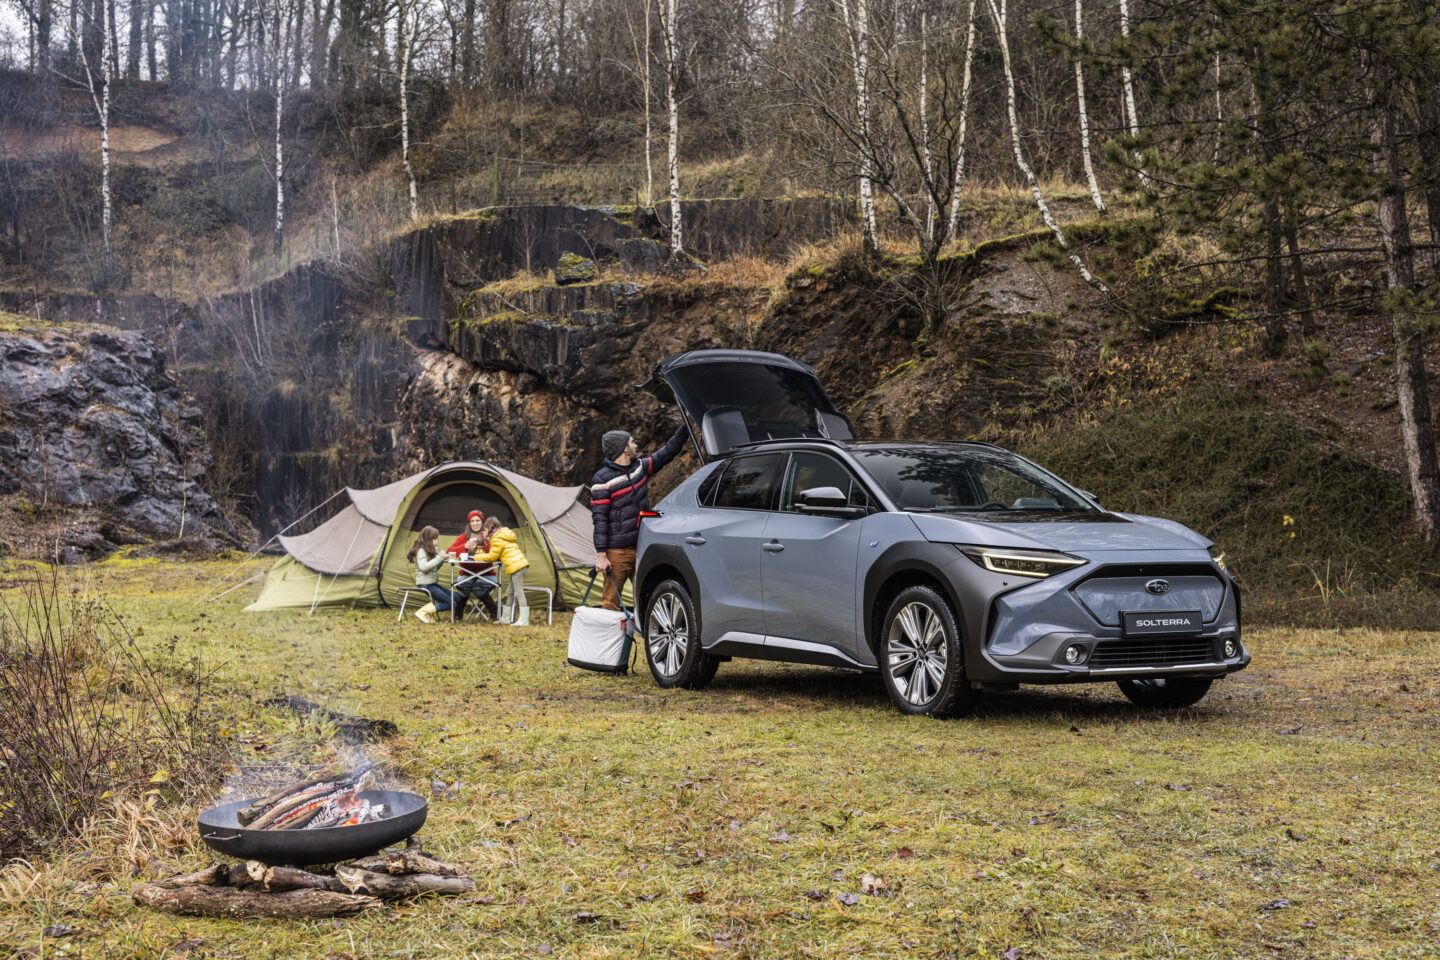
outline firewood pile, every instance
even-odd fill
[[[378,854],[335,866],[333,875],[284,866],[268,866],[255,860],[236,865],[216,864],[199,871],[141,884],[131,894],[135,903],[167,913],[191,916],[294,919],[350,916],[379,907],[387,901],[405,900],[425,894],[458,895],[473,892],[476,884],[465,869],[428,856],[417,838],[411,837],[403,850]]]

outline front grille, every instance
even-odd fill
[[[1103,641],[1097,644],[1089,660],[1090,666],[1098,668],[1129,667],[1147,667],[1211,662],[1217,659],[1213,641],[1205,638],[1170,638],[1158,637]]]

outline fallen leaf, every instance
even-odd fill
[[[859,903],[859,896],[850,892],[842,892],[836,898],[841,903],[847,906],[853,906]]]
[[[1287,837],[1293,841],[1302,842],[1306,840],[1307,838],[1305,834],[1298,833],[1287,827],[1286,832]]]
[[[1191,789],[1189,786],[1178,784],[1165,784],[1164,789],[1171,791],[1185,792]]]
[[[705,902],[708,896],[706,889],[702,887],[692,887],[687,889],[684,896],[687,901],[695,903]]]
[[[867,872],[862,877],[860,882],[862,892],[867,895],[874,896],[884,895],[888,890],[886,883],[883,878],[874,875]]]
[[[768,838],[770,842],[789,842],[792,838],[783,828]]]
[[[654,892],[656,893],[640,895],[637,899],[643,902],[652,902],[664,895],[660,892]]]
[[[820,901],[828,899],[828,892],[813,889],[805,891],[802,896],[813,901]]]
[[[192,938],[183,940],[171,946],[170,950],[175,953],[186,953],[200,949],[203,945],[204,941],[198,938]],[[337,956],[337,960],[355,960],[348,955],[336,955],[332,954],[331,956]]]
[[[1297,735],[1303,728],[1304,724],[1303,723],[1291,728],[1283,728],[1276,731],[1281,735]]]
[[[844,873],[841,869],[837,869],[831,872],[830,878],[832,881],[839,882],[843,881],[845,877]]]
[[[44,928],[42,932],[44,937],[48,939],[54,939],[72,936],[79,932],[79,928],[63,924],[56,924]]]
[[[549,944],[543,943],[536,946],[536,953],[540,955],[548,955],[552,953],[553,949]]]
[[[1279,898],[1262,905],[1261,909],[1267,911],[1276,911],[1288,908],[1292,906],[1292,902],[1287,898]]]
[[[894,856],[898,859],[909,859],[915,856],[914,851],[908,847],[901,847],[895,852]]]
[[[1002,955],[1003,960],[1023,960],[1023,951],[1017,947],[1011,947],[1004,951]]]
[[[590,923],[597,922],[604,919],[602,915],[591,912],[580,912],[572,915],[572,921],[576,923]]]

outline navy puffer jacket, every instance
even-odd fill
[[[649,457],[639,458],[627,466],[621,466],[608,458],[592,478],[589,492],[593,516],[594,542],[598,554],[610,549],[634,548],[638,539],[639,514],[648,508],[648,483],[655,473],[675,458],[683,447],[688,428],[681,425],[663,447]]]

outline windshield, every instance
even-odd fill
[[[1035,466],[1003,450],[983,448],[902,447],[851,450],[853,455],[901,510],[916,512],[1096,512],[1098,508]]]

